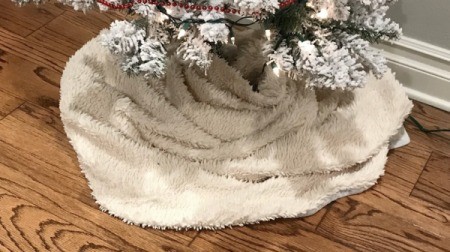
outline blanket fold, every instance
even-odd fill
[[[412,107],[402,87],[389,72],[381,81],[371,76],[366,87],[352,91],[308,90],[302,80],[295,81],[285,76],[276,77],[269,67],[257,74],[263,64],[262,58],[254,55],[261,42],[248,40],[240,47],[228,49],[231,56],[226,59],[215,58],[208,72],[191,67],[173,56],[167,61],[167,76],[160,80],[127,75],[118,68],[116,57],[104,49],[97,38],[85,44],[68,62],[61,81],[61,115],[66,132],[78,156],[80,165],[88,181],[94,197],[102,209],[130,223],[159,228],[208,228],[213,229],[285,217],[289,218],[311,215],[330,202],[338,198],[363,191],[371,187],[384,172],[389,139],[396,134]],[[251,83],[259,82],[259,92],[252,91]]]

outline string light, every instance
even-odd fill
[[[157,20],[160,24],[161,23],[168,19],[168,16],[161,13],[157,13],[159,14],[157,18]],[[166,12],[170,15],[172,11],[170,9],[166,9]]]
[[[280,76],[280,68],[277,66],[276,65],[273,69],[274,74],[278,77]]]
[[[271,31],[267,29],[266,31],[265,29],[265,35],[268,41],[269,40],[270,42],[271,38]]]
[[[327,9],[326,8],[322,8],[316,15],[317,18],[323,20],[323,19],[327,19],[329,17],[329,13]]]
[[[183,38],[186,34],[186,30],[184,29],[180,29],[179,33],[177,37],[179,39]]]
[[[229,36],[230,40],[233,45],[235,44],[235,38],[232,26],[228,26],[229,30]]]
[[[272,62],[270,65],[274,74],[278,77],[280,76],[280,74],[281,70],[275,62]]]
[[[307,53],[313,53],[316,49],[315,45],[309,41],[299,41],[298,43],[298,47],[303,51]]]
[[[177,37],[179,39],[184,38],[182,37],[186,36],[187,32],[188,29],[189,31],[190,25],[191,24],[185,23],[185,25],[184,23],[180,29],[179,33]]]

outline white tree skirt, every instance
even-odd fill
[[[390,73],[382,81],[370,77],[366,87],[352,92],[334,91],[315,91],[304,88],[304,83],[293,81],[283,76],[278,79],[268,67],[261,75],[264,60],[259,55],[260,43],[244,39],[237,41],[242,46],[236,51],[228,50],[229,62],[215,57],[206,77],[203,71],[183,65],[174,58],[169,60],[166,79],[145,81],[142,77],[130,77],[121,72],[114,57],[100,45],[97,39],[90,41],[71,58],[64,72],[61,83],[61,114],[67,134],[78,156],[81,167],[93,191],[93,195],[102,209],[130,223],[161,228],[220,228],[282,217],[297,217],[311,215],[330,202],[340,197],[361,192],[372,186],[383,173],[390,138],[396,135],[412,106],[401,86]],[[259,93],[252,91],[247,79],[257,80],[260,76]]]

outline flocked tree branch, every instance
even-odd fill
[[[379,51],[371,47],[371,43],[376,43],[383,39],[398,39],[401,31],[398,25],[386,17],[386,12],[395,0],[213,0],[206,1],[194,0],[187,1],[165,0],[59,0],[77,10],[86,11],[98,5],[101,10],[114,9],[124,9],[141,17],[133,21],[116,21],[101,36],[102,42],[114,54],[118,55],[123,70],[135,74],[142,73],[147,77],[159,77],[164,76],[167,46],[172,43],[179,43],[177,51],[180,58],[207,70],[211,62],[211,54],[218,53],[217,47],[229,41],[234,43],[233,26],[249,26],[254,22],[260,22],[266,31],[268,40],[262,53],[267,56],[267,65],[294,78],[306,78],[309,86],[348,89],[364,86],[369,71],[380,78],[386,70],[386,61]],[[20,5],[31,3],[41,4],[44,0],[12,0]],[[231,19],[227,14],[234,14],[242,17],[251,16],[253,21],[246,19]]]

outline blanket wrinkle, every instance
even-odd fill
[[[389,139],[397,133],[412,107],[402,87],[391,72],[380,80],[372,76],[364,88],[348,91],[315,90],[306,88],[304,80],[293,80],[284,76],[276,77],[269,67],[261,73],[264,58],[259,55],[262,43],[250,33],[236,39],[242,43],[237,47],[230,45],[225,49],[230,55],[224,59],[215,57],[207,74],[202,70],[192,67],[173,56],[168,59],[166,76],[162,79],[145,79],[141,76],[129,76],[121,71],[115,56],[110,54],[96,38],[87,43],[69,60],[62,76],[60,110],[65,130],[77,154],[81,168],[88,181],[94,197],[102,210],[133,224],[165,229],[214,229],[281,218],[303,217],[313,214],[332,201],[345,196],[361,192],[373,186],[383,174],[388,150]],[[250,83],[259,82],[259,92],[253,92]]]

